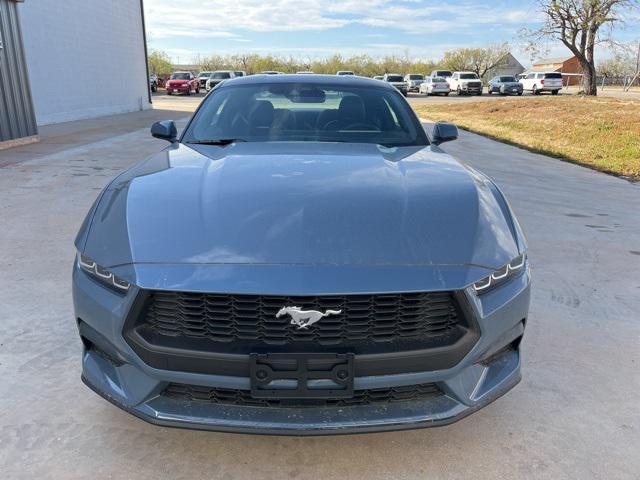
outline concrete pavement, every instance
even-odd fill
[[[462,132],[460,140],[442,146],[493,177],[507,194],[528,236],[534,279],[532,307],[524,343],[524,380],[516,389],[487,408],[449,427],[406,432],[323,438],[259,437],[169,429],[151,426],[115,408],[88,390],[80,381],[80,344],[73,319],[70,289],[70,270],[74,255],[73,238],[84,216],[100,189],[122,169],[165,146],[122,116],[117,132],[86,143],[82,135],[53,153],[42,152],[0,168],[0,477],[4,479],[47,479],[126,478],[163,480],[206,478],[237,479],[407,479],[516,478],[637,479],[640,475],[640,409],[636,393],[640,390],[640,185]]]

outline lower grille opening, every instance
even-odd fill
[[[249,390],[225,389],[201,386],[171,383],[160,395],[177,400],[193,402],[201,402],[211,404],[256,407],[289,408],[316,407],[342,407],[376,405],[382,405],[391,403],[421,400],[443,395],[442,391],[435,383],[430,383],[397,387],[356,390],[352,398],[342,399],[260,399],[252,398]]]

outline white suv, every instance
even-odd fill
[[[535,95],[545,91],[551,92],[551,94],[556,95],[562,87],[562,74],[558,72],[531,72],[519,81],[523,86],[523,90],[530,91]]]
[[[468,72],[464,71],[460,72],[457,71],[452,73],[452,76],[446,80],[449,84],[451,91],[456,91],[458,95],[469,94],[482,95],[483,85],[482,81],[475,72]]]

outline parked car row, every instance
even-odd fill
[[[465,71],[433,70],[429,76],[414,73],[404,75],[396,73],[390,73],[372,77],[377,80],[388,82],[406,97],[410,91],[426,95],[441,95],[448,96],[450,92],[455,92],[459,95],[482,95],[484,87],[482,79],[475,72]],[[487,86],[488,94],[513,95],[522,95],[524,91],[528,91],[535,95],[544,92],[549,92],[555,96],[562,87],[562,74],[557,72],[532,72],[519,79],[511,75],[498,75],[489,80]],[[198,93],[202,90],[209,91],[223,81],[248,75],[243,71],[220,70],[216,71],[201,71],[196,78],[191,71],[180,71],[174,72],[166,83],[166,90],[168,95],[183,93],[188,95],[193,92]],[[152,74],[149,78],[151,91],[156,92],[159,84],[158,77]],[[261,75],[279,75],[284,73],[277,71],[261,71]],[[353,71],[336,71],[337,76],[355,75]],[[311,71],[298,71],[297,74],[315,74]]]
[[[484,87],[482,79],[474,72],[462,71],[434,70],[429,77],[418,74],[408,74],[403,77],[398,74],[387,74],[383,76],[375,76],[374,79],[390,82],[406,96],[408,92],[417,92],[424,95],[447,95],[451,92],[455,92],[459,95],[482,95]],[[546,91],[556,95],[562,87],[562,74],[557,72],[532,72],[520,79],[510,75],[498,75],[488,81],[487,90],[489,94],[496,93],[502,95],[522,95],[525,90],[535,95]]]

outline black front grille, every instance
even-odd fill
[[[442,395],[444,395],[437,385],[431,383],[398,387],[356,390],[352,398],[342,399],[301,400],[297,399],[260,399],[252,398],[249,390],[225,389],[171,383],[162,393],[163,396],[183,401],[198,402],[203,402],[211,404],[258,407],[300,408],[305,407],[340,407],[374,405],[420,400]]]
[[[451,292],[443,292],[361,295],[313,296],[305,297],[241,295],[153,291],[149,295],[136,321],[136,328],[147,339],[162,337],[207,340],[218,345],[243,343],[252,347],[267,346],[317,345],[334,347],[343,345],[352,349],[361,344],[377,344],[390,343],[396,346],[408,342],[424,348],[452,343],[466,331],[466,323]],[[290,324],[292,318],[286,314],[277,319],[276,315],[283,306],[298,306],[305,310],[338,311],[342,313],[327,316],[304,330]]]

